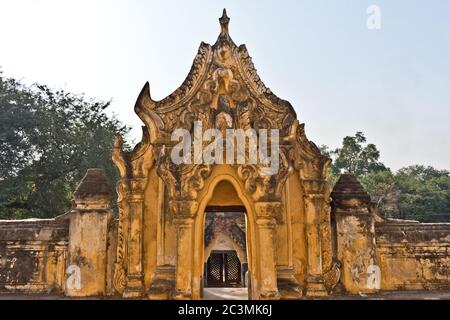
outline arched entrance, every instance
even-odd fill
[[[206,188],[204,196],[200,202],[199,209],[195,224],[195,235],[193,279],[193,290],[192,294],[194,299],[201,299],[203,295],[202,293],[205,283],[205,264],[211,256],[214,246],[205,247],[205,228],[207,221],[208,214],[221,213],[240,213],[244,216],[245,230],[244,234],[245,238],[245,244],[244,248],[240,248],[235,241],[231,241],[228,247],[216,247],[218,252],[214,252],[219,258],[222,253],[221,259],[230,258],[234,250],[239,261],[246,261],[245,268],[247,272],[241,275],[241,281],[248,277],[246,282],[252,284],[257,283],[256,276],[258,269],[254,261],[255,255],[253,252],[254,244],[253,234],[255,233],[253,210],[249,200],[242,191],[239,183],[232,175],[221,175],[212,179]],[[256,288],[250,284],[248,287],[248,298],[257,297]],[[223,280],[227,276],[222,274]],[[245,281],[241,285],[245,286]]]
[[[245,208],[241,206],[231,207],[207,207],[206,212],[204,247],[205,252],[204,257],[204,268],[203,283],[204,287],[233,287],[238,288],[246,286],[246,273],[248,269],[247,261],[246,230]]]

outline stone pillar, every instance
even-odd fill
[[[193,265],[193,244],[194,240],[193,233],[194,218],[198,205],[196,201],[171,201],[171,210],[175,217],[174,221],[177,231],[177,257],[175,275],[175,280],[176,278],[174,297],[176,299],[192,299],[192,287]]]
[[[328,295],[324,282],[323,274],[322,255],[322,247],[320,229],[320,219],[322,210],[324,210],[325,201],[324,194],[324,189],[326,181],[321,179],[313,179],[309,180],[305,179],[302,181],[305,193],[304,199],[305,203],[305,210],[306,216],[305,221],[307,245],[307,255],[308,261],[307,268],[308,270],[306,280],[306,296],[318,297]]]
[[[129,180],[130,188],[130,193],[128,197],[129,207],[129,221],[128,244],[127,284],[123,293],[123,298],[138,298],[144,296],[145,292],[144,283],[144,279],[142,263],[142,253],[143,245],[142,241],[143,237],[142,231],[143,221],[143,206],[144,196],[143,191],[146,183],[146,179],[133,178]]]
[[[101,296],[106,294],[107,247],[108,230],[108,226],[112,216],[112,211],[110,207],[112,195],[106,179],[101,169],[89,169],[78,186],[74,194],[73,206],[70,212],[60,217],[60,219],[70,218],[68,256],[66,274],[65,294],[68,296],[85,297],[90,296]]]
[[[259,269],[258,290],[260,299],[279,299],[280,295],[278,291],[277,282],[277,277],[275,257],[274,235],[274,231],[276,224],[276,219],[281,213],[281,202],[257,202],[255,204],[257,235],[257,246]]]
[[[380,269],[377,264],[376,257],[375,228],[374,229],[375,216],[370,212],[371,202],[371,198],[354,176],[350,174],[343,174],[336,184],[331,194],[332,200],[332,210],[336,226],[337,258],[341,261],[342,267],[341,282],[347,292],[353,293],[366,292],[364,293],[376,292],[380,287]]]

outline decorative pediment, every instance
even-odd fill
[[[268,168],[260,162],[256,163],[249,161],[249,156],[257,153],[244,145],[246,162],[236,166],[238,176],[244,183],[247,192],[256,201],[279,201],[287,177],[295,169],[304,182],[306,192],[321,192],[328,165],[331,160],[321,155],[316,145],[306,138],[303,124],[299,124],[294,110],[290,103],[277,97],[262,82],[244,45],[237,46],[230,37],[228,30],[229,19],[225,10],[220,20],[221,31],[214,45],[202,43],[187,77],[181,86],[170,95],[161,101],[155,101],[151,98],[149,84],[146,83],[135,104],[135,111],[145,124],[142,141],[130,152],[122,152],[122,140],[117,136],[113,154],[114,161],[118,167],[122,178],[144,178],[148,169],[152,164],[156,164],[158,174],[164,181],[171,198],[194,201],[198,191],[202,189],[204,181],[211,172],[211,165],[196,161],[195,146],[187,152],[190,161],[175,165],[169,155],[179,140],[170,138],[176,130],[185,129],[196,146],[198,141],[203,149],[211,142],[198,137],[194,129],[200,123],[203,133],[208,129],[219,129],[224,137],[226,129],[253,129],[260,139],[260,129],[278,129],[279,145],[279,163],[276,174],[266,174]]]
[[[153,156],[148,158],[155,159],[158,169],[158,173],[165,183],[171,198],[195,200],[197,191],[202,189],[203,181],[211,172],[210,165],[196,162],[175,165],[169,157],[173,146],[178,143],[178,139],[171,140],[172,133],[180,129],[188,130],[192,136],[191,141],[198,139],[193,129],[200,123],[203,132],[208,129],[219,129],[225,137],[226,129],[252,129],[259,136],[259,129],[278,129],[280,150],[279,167],[276,175],[262,175],[264,165],[251,163],[247,160],[251,153],[250,149],[245,150],[246,163],[237,166],[238,177],[244,181],[247,192],[257,201],[279,201],[286,177],[294,170],[298,170],[301,180],[315,182],[324,178],[330,160],[321,155],[318,148],[306,138],[303,124],[299,124],[294,110],[290,103],[277,97],[264,84],[259,77],[245,45],[237,46],[230,37],[228,30],[229,19],[225,10],[220,20],[221,31],[214,46],[202,42],[188,76],[179,88],[163,100],[155,101],[151,98],[149,84],[146,83],[135,104],[135,111],[145,124],[144,139],[131,153],[121,152],[120,140],[116,140],[115,157],[116,163],[122,164],[121,176],[130,176],[125,171],[142,171],[140,160],[144,151],[151,145]],[[200,138],[203,149],[209,142]],[[190,160],[195,158],[194,148],[187,153],[192,153]]]
[[[201,44],[190,71],[182,85],[170,95],[161,101],[153,101],[150,95],[148,82],[144,87],[136,103],[135,111],[149,128],[152,142],[157,143],[164,143],[170,140],[171,133],[176,129],[192,129],[194,121],[201,121],[204,129],[220,127],[224,125],[228,128],[257,129],[280,129],[280,136],[288,136],[290,128],[296,118],[295,112],[290,103],[277,97],[264,84],[258,75],[245,45],[236,46],[229,34],[228,29],[229,19],[224,9],[223,15],[220,19],[221,32],[215,44],[211,46],[205,43]]]

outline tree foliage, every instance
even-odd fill
[[[360,177],[360,181],[367,192],[371,195],[372,201],[376,202],[379,209],[386,217],[404,218],[404,213],[400,207],[400,201],[401,191],[399,187],[394,174],[388,169],[382,171],[370,172]]]
[[[407,218],[418,219],[424,221],[450,221],[450,173],[446,170],[438,170],[430,166],[416,165],[403,168],[398,171],[395,176],[396,183],[401,191],[400,202],[401,211],[407,213]]]
[[[342,173],[352,173],[357,177],[376,203],[383,214],[388,217],[414,219],[422,221],[450,221],[450,173],[446,170],[439,170],[430,166],[414,165],[402,168],[394,173],[387,167],[379,161],[380,153],[374,144],[367,144],[363,132],[358,132],[353,136],[348,136],[343,139],[342,146],[334,150],[330,150],[327,146],[320,146],[321,152],[334,160],[328,172],[328,180],[333,186]]]
[[[114,116],[108,116],[105,112],[110,103],[90,99],[61,90],[53,90],[46,86],[37,84],[28,87],[23,85],[14,79],[4,78],[0,75],[0,218],[52,217],[68,210],[74,189],[88,168],[99,167],[103,169],[112,185],[119,178],[110,158],[115,133],[125,134],[130,130],[121,124]]]
[[[351,173],[358,177],[371,172],[376,172],[386,170],[386,167],[379,160],[380,156],[380,152],[374,144],[367,144],[366,138],[362,132],[356,132],[355,136],[347,136],[343,139],[342,146],[331,152],[331,155],[335,158],[331,168],[334,174],[347,173]]]

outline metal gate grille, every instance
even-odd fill
[[[207,277],[208,285],[211,286],[220,286],[223,282],[223,254],[218,254],[212,253],[209,258],[208,260],[207,267],[208,272]]]
[[[225,275],[226,275],[225,280],[228,286],[229,285],[236,285],[240,284],[241,280],[241,267],[240,262],[235,251],[230,252],[225,254],[226,258],[225,271],[226,271]]]
[[[234,287],[242,285],[241,280],[241,264],[237,255],[235,251],[225,251],[221,252],[212,252],[207,262],[207,287]]]

